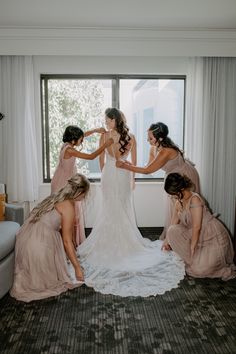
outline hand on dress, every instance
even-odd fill
[[[76,251],[77,248],[76,235],[75,231],[73,234],[72,241],[73,245]]]
[[[113,144],[114,142],[113,138],[109,138],[105,143],[105,144],[107,147]]]
[[[102,134],[106,133],[106,132],[105,128],[101,127],[100,128],[96,128],[94,131],[97,133]]]
[[[121,160],[117,160],[116,163],[116,167],[121,168],[122,168],[123,164],[124,166],[125,161]]]
[[[80,281],[84,281],[84,277],[83,272],[80,265],[79,265],[75,267],[75,275],[77,280]]]

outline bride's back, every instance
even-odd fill
[[[120,151],[121,145],[119,141],[120,139],[120,135],[116,130],[112,130],[104,134],[105,141],[111,138],[114,140],[114,144],[113,144],[105,149],[109,155],[117,160],[121,159],[122,158],[127,157],[132,149],[134,138],[135,137],[131,134],[129,134],[130,139],[128,143],[125,147],[126,151],[122,154],[122,151]]]

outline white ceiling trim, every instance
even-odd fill
[[[77,55],[138,56],[236,56],[236,30],[202,29],[163,29],[105,28],[51,28],[29,27],[0,27],[0,55]]]

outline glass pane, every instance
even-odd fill
[[[104,112],[107,107],[112,105],[112,80],[82,79],[50,79],[48,82],[48,102],[49,124],[50,167],[50,176],[52,177],[58,162],[59,154],[62,143],[63,133],[67,125],[77,125],[84,131],[105,125],[104,124]],[[77,159],[78,171],[86,175],[90,178],[100,177],[100,171],[98,158],[90,161]],[[98,148],[99,136],[97,133],[83,140],[83,152],[91,152]]]
[[[120,79],[120,108],[125,114],[130,131],[135,135],[137,142],[137,162],[138,166],[143,166],[148,163],[150,145],[147,141],[147,131],[152,123],[161,122],[165,123],[169,128],[169,137],[181,148],[183,148],[183,133],[184,111],[184,79]],[[135,175],[139,178],[162,178],[164,175],[164,171],[160,170],[150,175]]]

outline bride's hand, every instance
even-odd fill
[[[80,281],[84,281],[84,277],[83,272],[80,265],[79,265],[75,267],[75,275],[77,280]]]

